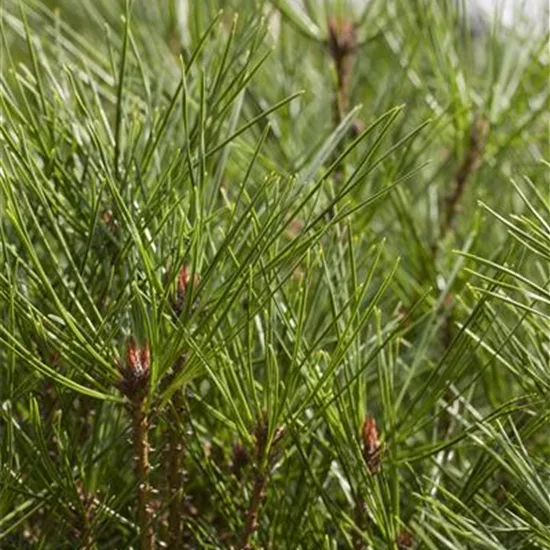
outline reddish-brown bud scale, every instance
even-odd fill
[[[191,283],[191,273],[188,266],[184,265],[180,270],[177,280],[176,295],[174,305],[174,311],[177,317],[179,316],[183,310],[185,299],[188,293],[189,287],[191,284],[193,291],[198,288],[200,280],[199,276],[196,272],[193,277],[193,281]]]
[[[254,433],[256,446],[256,453],[259,460],[261,459],[265,450],[267,444],[268,426],[268,421],[267,412],[263,410],[261,417],[258,421],[254,429]]]
[[[231,472],[240,480],[242,476],[242,472],[245,467],[250,463],[250,457],[245,447],[240,443],[236,443],[233,447],[233,455],[231,467]]]
[[[350,85],[354,58],[357,47],[356,29],[353,22],[331,17],[328,22],[328,49],[335,66],[337,77],[337,87],[333,110],[334,123],[339,124],[349,109],[350,95]]]
[[[381,444],[379,438],[376,421],[373,417],[367,416],[364,421],[362,428],[363,455],[367,468],[372,475],[376,474],[379,470],[380,466]]]
[[[127,342],[124,364],[119,364],[121,379],[119,387],[121,392],[128,398],[129,404],[128,409],[132,417],[132,438],[134,449],[134,457],[136,475],[139,481],[137,489],[137,521],[140,532],[140,545],[142,550],[153,550],[155,535],[153,527],[153,522],[155,511],[152,502],[152,488],[149,481],[149,472],[150,468],[149,457],[150,448],[148,434],[150,428],[149,419],[145,405],[145,400],[150,380],[150,350],[147,343],[142,347],[137,346],[136,339],[132,338]]]
[[[178,294],[185,295],[189,286],[191,277],[190,271],[187,265],[184,265],[181,269],[178,276],[178,282],[177,286]],[[198,287],[200,279],[199,280],[199,275],[195,272],[193,279],[193,288],[195,289]]]
[[[357,46],[356,33],[354,25],[351,21],[340,20],[335,17],[331,17],[328,22],[329,40],[329,47],[331,54],[334,58],[342,57],[353,52]]]
[[[113,213],[111,209],[105,209],[101,214],[101,219],[109,231],[114,235],[117,231],[117,223]]]
[[[141,400],[145,395],[149,384],[150,374],[150,351],[147,342],[143,348],[139,348],[136,343],[135,339],[129,339],[126,349],[126,353],[125,364],[119,366],[121,376],[120,387],[121,392],[132,401]]]
[[[414,540],[411,533],[407,530],[404,529],[400,531],[396,541],[399,550],[407,550],[413,547]]]

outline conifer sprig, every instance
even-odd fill
[[[549,439],[550,227],[548,114],[548,35],[505,26],[499,19],[474,27],[461,2],[374,0],[365,3],[274,0],[148,1],[3,0],[0,19],[0,548],[153,549],[157,548],[502,550],[548,548]]]

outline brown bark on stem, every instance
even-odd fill
[[[170,500],[168,522],[168,548],[176,548],[180,541],[182,529],[182,479],[181,469],[182,463],[183,445],[181,441],[180,433],[178,429],[179,411],[182,409],[181,396],[178,390],[173,396],[172,401],[175,408],[175,412],[174,425],[169,428],[168,473],[169,496]]]
[[[154,546],[154,536],[153,521],[154,513],[151,504],[151,496],[152,492],[149,480],[150,463],[149,462],[149,445],[148,436],[149,426],[148,417],[143,408],[143,402],[134,408],[133,427],[134,450],[136,462],[136,473],[139,481],[138,488],[138,524],[140,528],[140,545],[142,550],[153,550]]]
[[[262,504],[265,499],[270,467],[270,459],[272,458],[268,444],[268,418],[265,410],[258,421],[254,431],[255,441],[255,468],[254,483],[245,522],[240,550],[252,550],[252,544],[251,540],[258,529],[259,523],[259,514]],[[283,430],[278,430],[273,442],[274,447],[279,442],[283,434]]]
[[[349,110],[350,98],[350,85],[357,45],[356,31],[352,22],[331,17],[328,22],[328,51],[335,67],[337,77],[332,110],[333,125],[334,129],[341,123]],[[340,165],[335,168],[334,177],[337,184],[341,184],[344,179],[344,167]],[[357,134],[361,131],[362,122],[356,120],[353,126],[353,132]],[[334,160],[343,152],[344,142],[334,151]],[[329,218],[334,217],[335,213],[334,208],[331,208],[328,214]]]
[[[337,77],[337,85],[333,107],[333,116],[334,126],[338,125],[349,110],[350,94],[350,85],[354,59],[357,46],[357,42],[355,28],[352,22],[339,20],[333,17],[329,19],[328,27],[329,29],[329,39],[328,43],[329,51],[335,66]]]
[[[440,241],[445,238],[452,228],[457,214],[459,210],[461,200],[464,194],[468,180],[477,169],[483,155],[488,128],[488,123],[486,119],[482,118],[476,118],[471,128],[469,145],[465,156],[456,174],[453,188],[450,194],[445,198],[443,206],[443,218],[440,233]]]
[[[474,120],[470,133],[470,137],[467,150],[463,160],[456,173],[452,190],[444,199],[442,207],[442,218],[439,236],[432,249],[434,260],[436,260],[444,240],[453,229],[457,215],[460,210],[460,205],[467,188],[467,183],[478,167],[483,156],[488,130],[488,123],[485,118],[479,117]],[[447,309],[444,313],[444,320],[440,332],[440,341],[442,346],[445,350],[451,343],[453,336],[452,332],[453,320],[453,295],[448,295],[445,300]]]
[[[128,406],[132,419],[132,436],[136,476],[138,480],[138,501],[137,520],[140,531],[140,550],[153,550],[155,545],[153,523],[154,513],[151,501],[152,490],[149,479],[150,464],[149,459],[149,421],[146,404],[146,398],[148,391],[150,379],[150,352],[147,344],[142,348],[138,347],[135,340],[131,339],[127,344],[125,365],[119,365],[121,377],[119,388],[121,392],[128,400]]]
[[[267,475],[261,471],[257,471],[255,478],[254,485],[251,499],[247,514],[241,547],[241,550],[252,550],[252,548],[250,540],[258,528],[258,523],[259,511],[265,496],[267,481]]]

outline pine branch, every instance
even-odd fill
[[[152,490],[149,478],[150,469],[149,454],[150,447],[149,440],[149,419],[146,407],[146,401],[150,380],[150,353],[148,344],[141,348],[137,347],[136,340],[132,339],[127,344],[125,365],[119,365],[121,375],[120,390],[128,401],[128,407],[132,420],[132,437],[134,452],[135,471],[138,482],[137,491],[138,495],[137,521],[140,531],[140,544],[141,550],[153,550],[155,546],[155,536],[153,523],[154,517],[154,511],[151,504]]]

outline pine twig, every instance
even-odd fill
[[[328,50],[334,64],[337,76],[333,102],[333,128],[337,128],[344,118],[349,110],[350,98],[350,85],[357,45],[356,29],[352,22],[331,17],[328,22],[329,37],[328,42]],[[342,164],[335,169],[334,175],[336,183],[341,183],[344,178],[344,170]],[[353,122],[353,132],[358,135],[362,130],[363,124],[359,119]],[[345,144],[341,143],[339,147],[334,151],[334,159],[338,158]],[[328,217],[332,217],[336,214],[331,207]]]
[[[180,541],[182,529],[182,494],[183,488],[181,471],[183,455],[183,446],[180,435],[180,431],[177,429],[178,425],[179,412],[183,409],[182,396],[178,390],[171,399],[175,410],[174,426],[169,427],[168,468],[168,485],[169,495],[168,528],[168,548],[176,548]]]
[[[259,511],[265,497],[266,489],[268,478],[265,465],[267,461],[265,456],[267,451],[268,420],[266,414],[263,414],[261,419],[258,422],[254,431],[256,456],[254,482],[252,494],[247,512],[240,550],[251,550],[252,548],[250,540],[258,529],[258,525]]]
[[[367,469],[372,476],[376,475],[380,469],[382,446],[380,442],[375,418],[368,416],[364,420],[361,435],[363,446],[363,456]]]
[[[169,496],[168,525],[168,540],[169,548],[176,548],[180,543],[183,521],[183,511],[182,507],[183,491],[182,474],[181,470],[183,458],[183,446],[178,428],[180,415],[184,408],[183,392],[178,388],[172,397],[172,403],[174,412],[173,419],[174,423],[169,428],[169,436],[167,457],[168,467],[168,488]],[[181,316],[185,308],[185,302],[189,291],[196,290],[199,284],[199,275],[195,273],[192,280],[189,265],[183,265],[178,273],[175,298],[172,304],[173,314],[176,320]],[[174,381],[183,368],[186,359],[184,354],[175,363],[171,373],[167,380],[167,385]]]
[[[350,95],[350,85],[353,66],[357,44],[357,40],[355,28],[352,22],[342,20],[332,17],[328,23],[329,35],[328,46],[329,52],[335,65],[337,76],[337,86],[333,106],[333,114],[334,126],[337,126],[342,120],[349,109]]]
[[[252,550],[250,540],[257,530],[259,522],[258,523],[259,511],[265,497],[267,482],[267,476],[265,472],[260,469],[258,469],[255,476],[254,485],[251,499],[247,514],[241,549],[242,550]]]
[[[488,129],[488,121],[484,118],[479,117],[475,119],[471,129],[469,145],[465,157],[456,174],[454,186],[450,194],[445,198],[443,208],[443,220],[441,226],[439,241],[443,240],[452,229],[463,196],[465,191],[467,182],[471,176],[477,169],[481,161],[483,155]]]
[[[154,514],[151,502],[152,490],[149,479],[150,466],[149,459],[149,451],[150,447],[148,438],[149,426],[149,419],[145,404],[150,380],[150,352],[147,344],[142,348],[138,348],[136,343],[133,339],[128,342],[126,353],[126,364],[119,367],[121,375],[120,390],[127,398],[129,402],[128,406],[132,419],[132,435],[136,475],[138,479],[138,501],[137,520],[140,531],[140,544],[141,550],[154,550],[155,540],[153,525]]]
[[[284,434],[284,428],[278,428],[275,433],[270,445],[268,443],[268,417],[266,412],[264,411],[256,426],[254,431],[255,441],[255,446],[254,483],[245,522],[240,550],[253,550],[251,539],[258,530],[260,509],[265,499],[270,470],[271,466],[277,455],[275,451]],[[248,463],[248,457],[245,457],[241,449],[234,449],[240,456],[234,456],[235,461],[234,466],[236,467],[238,462],[244,460]]]
[[[365,465],[370,475],[375,476],[380,471],[381,459],[383,448],[379,438],[377,424],[375,418],[371,416],[365,416],[360,435]],[[356,525],[360,530],[365,529],[365,517],[364,508],[365,504],[364,500],[357,497],[355,508]],[[365,547],[364,538],[356,534],[353,537],[353,546],[355,550],[363,550]]]
[[[152,522],[153,518],[153,511],[151,505],[151,487],[149,481],[149,472],[150,470],[148,432],[149,428],[148,417],[145,411],[140,407],[136,407],[134,414],[134,443],[135,455],[137,459],[137,472],[139,481],[138,490],[138,523],[140,527],[141,537],[141,546],[142,550],[152,550],[154,547],[154,534]]]
[[[434,260],[437,258],[441,245],[448,234],[452,231],[468,181],[480,165],[484,150],[489,127],[486,119],[482,117],[476,117],[471,127],[469,144],[463,161],[456,174],[452,191],[445,198],[443,204],[443,215],[438,239],[432,248]],[[444,350],[448,347],[452,340],[453,312],[453,295],[448,295],[445,299],[447,309],[440,333],[440,340]]]

